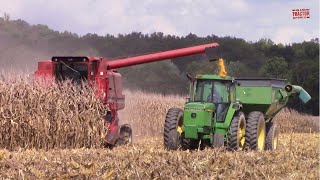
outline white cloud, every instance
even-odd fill
[[[146,16],[142,17],[137,20],[141,26],[143,26],[142,32],[153,32],[157,31],[162,32],[166,34],[174,34],[178,32],[179,31],[175,29],[174,25],[172,25],[170,21],[166,20],[164,17],[160,16]]]
[[[230,7],[230,10],[232,10],[239,13],[239,12],[244,13],[248,12],[250,10],[249,7],[248,1],[247,3],[245,0],[234,0],[236,1],[227,2],[229,1],[224,1],[226,6],[226,7]]]
[[[315,14],[319,12],[319,0],[299,0],[281,1],[273,0],[269,1],[237,0],[222,1],[218,0],[141,0],[137,1],[127,0],[67,0],[57,0],[53,1],[43,0],[0,0],[0,14],[6,12],[10,14],[13,19],[23,19],[32,24],[46,24],[51,28],[61,31],[67,30],[73,32],[81,34],[92,33],[97,33],[101,35],[109,34],[129,33],[133,31],[140,31],[144,33],[151,33],[156,31],[183,36],[191,32],[200,36],[204,36],[214,34],[220,36],[233,36],[243,38],[247,40],[256,41],[262,38],[270,38],[277,42],[287,43],[303,41],[318,36],[319,26],[319,17]],[[291,10],[295,8],[311,8],[311,19],[295,20],[292,19]]]
[[[317,36],[316,35],[316,34],[311,33],[307,33],[302,27],[283,27],[279,29],[278,29],[272,39],[275,43],[281,43],[288,44],[292,42],[294,42],[300,39],[309,40]]]

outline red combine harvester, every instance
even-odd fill
[[[105,145],[111,147],[117,144],[124,144],[131,143],[132,139],[132,131],[130,125],[126,124],[119,127],[119,120],[117,112],[125,107],[125,97],[122,93],[122,75],[114,69],[130,66],[164,60],[191,55],[204,53],[209,49],[219,46],[217,43],[211,43],[197,46],[173,50],[151,54],[110,61],[108,59],[96,57],[82,57],[60,56],[52,57],[51,61],[46,61],[38,62],[38,69],[35,73],[36,78],[43,76],[53,78],[59,81],[70,79],[75,82],[87,81],[90,86],[94,86],[102,100],[109,110],[105,117],[105,124],[107,132],[107,135],[105,139]]]

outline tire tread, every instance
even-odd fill
[[[248,149],[252,149],[256,150],[258,147],[257,148],[258,142],[257,143],[258,130],[259,120],[262,115],[263,117],[263,113],[262,113],[258,111],[253,111],[252,113],[251,111],[247,117],[246,130],[245,147]]]
[[[175,150],[178,148],[178,142],[171,142],[172,136],[171,132],[173,131],[177,131],[177,129],[179,118],[178,120],[179,114],[183,111],[179,108],[170,108],[167,113],[165,118],[164,131],[164,145],[166,149]]]

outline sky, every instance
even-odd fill
[[[68,31],[83,35],[89,33],[95,33],[101,35],[111,34],[115,35],[122,34],[127,34],[134,31],[144,33],[161,32],[172,35],[185,36],[192,33],[202,37],[213,34],[219,36],[229,36],[243,38],[248,41],[257,41],[262,38],[268,38],[272,40],[276,43],[281,43],[286,44],[308,40],[319,37],[319,0],[219,0],[114,0],[0,0],[0,14],[8,13],[11,19],[22,19],[31,24],[43,24],[47,25],[52,29],[60,31]],[[310,9],[310,19],[292,19],[292,9],[299,9],[306,8]]]

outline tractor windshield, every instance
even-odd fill
[[[82,81],[83,81],[87,80],[88,74],[88,65],[85,63],[78,63],[80,62],[74,63],[68,63],[60,61],[60,63],[56,64],[55,63],[54,70],[56,79],[61,81],[64,80],[69,79],[73,81],[74,82],[79,83]]]
[[[231,82],[230,81],[218,80],[202,79],[198,79],[195,84],[194,88],[194,102],[205,102],[222,103],[226,103],[230,102],[230,99],[229,94]]]

